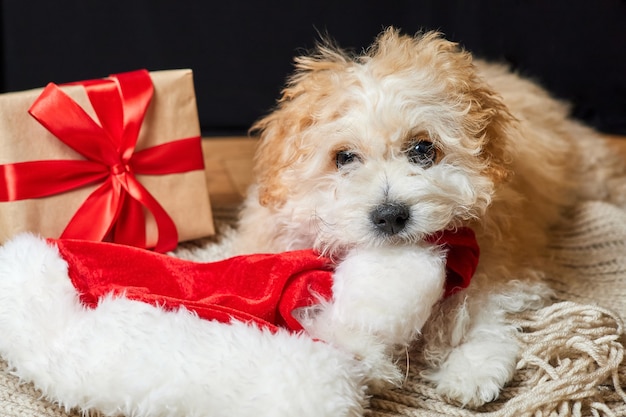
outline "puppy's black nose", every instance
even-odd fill
[[[384,203],[374,208],[370,214],[370,218],[374,226],[378,231],[388,235],[393,235],[398,233],[404,229],[410,217],[409,207],[407,205],[400,203]]]

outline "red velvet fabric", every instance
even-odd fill
[[[428,237],[427,240],[432,243],[441,245],[445,247],[447,251],[446,266],[447,271],[446,282],[444,297],[447,297],[467,287],[470,283],[478,264],[480,252],[479,247],[472,229],[465,227],[450,231],[443,231],[435,234]]]
[[[225,322],[233,320],[251,322],[272,330],[282,327],[294,331],[303,329],[291,314],[296,308],[317,304],[319,296],[329,300],[332,296],[332,279],[333,267],[331,261],[310,250],[304,250],[273,254],[259,254],[235,257],[214,263],[201,263],[184,260],[138,248],[110,243],[65,239],[51,240],[57,246],[61,255],[68,263],[70,279],[80,295],[82,302],[91,307],[97,306],[99,299],[109,293],[171,309],[182,306],[197,313],[200,318]],[[431,237],[431,242],[448,246],[448,281],[446,287],[446,296],[468,285],[478,263],[478,247],[471,229],[460,229],[453,233],[447,232]]]

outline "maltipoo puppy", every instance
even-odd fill
[[[406,347],[418,337],[423,339],[424,376],[433,382],[440,393],[461,404],[476,405],[495,399],[514,371],[519,350],[514,328],[505,321],[506,314],[540,306],[549,296],[548,288],[541,284],[542,254],[548,240],[548,231],[566,209],[592,188],[582,183],[597,180],[595,192],[602,193],[600,180],[582,174],[603,156],[602,142],[591,130],[568,118],[566,106],[552,99],[538,86],[509,72],[505,67],[473,60],[470,54],[434,32],[405,37],[393,28],[384,31],[366,52],[354,56],[326,42],[310,55],[300,57],[275,110],[253,126],[261,136],[255,165],[256,179],[241,213],[238,252],[272,252],[313,248],[337,261],[332,299],[297,314],[309,334],[352,353],[367,365],[372,382],[402,380],[392,358],[396,347]],[[472,229],[480,249],[480,261],[470,287],[444,299],[447,247],[432,236]]]

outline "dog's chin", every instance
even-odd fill
[[[315,249],[322,254],[337,258],[341,258],[350,251],[361,248],[363,249],[387,247],[394,247],[418,245],[424,243],[426,238],[429,234],[428,232],[415,230],[406,230],[390,235],[373,230],[356,236],[347,234],[338,234],[318,236],[315,245]]]

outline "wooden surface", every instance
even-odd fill
[[[212,206],[214,210],[226,210],[236,207],[242,200],[248,186],[252,180],[252,171],[253,157],[257,140],[244,137],[210,137],[202,141],[207,181]]]
[[[251,182],[253,177],[252,170],[254,153],[257,140],[245,137],[212,137],[203,139],[203,147],[207,180],[212,206],[215,211],[234,209],[241,202],[248,186]],[[623,156],[626,164],[626,137],[614,136],[607,136],[610,146]]]

